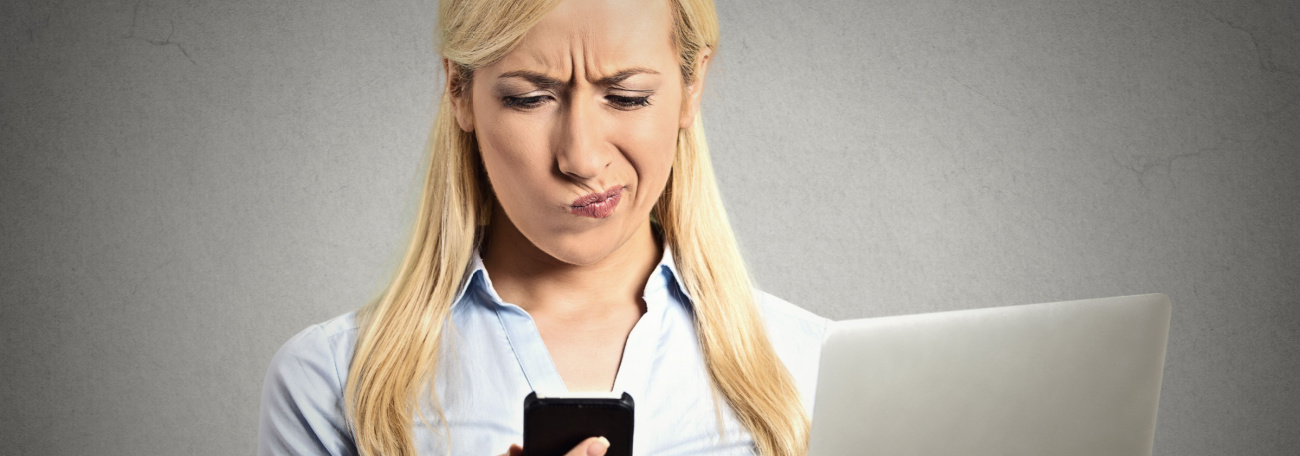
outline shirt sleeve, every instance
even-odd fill
[[[341,377],[330,337],[319,324],[301,332],[284,344],[272,359],[264,381],[261,400],[258,445],[260,455],[357,455],[355,445],[344,414]]]

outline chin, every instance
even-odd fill
[[[584,235],[582,236],[566,236],[545,247],[539,247],[545,252],[557,260],[567,264],[578,266],[585,266],[597,263],[607,258],[617,250],[619,243],[612,239],[601,239],[607,236],[598,236]]]
[[[561,263],[574,266],[588,266],[597,264],[607,260],[613,255],[619,255],[624,246],[636,235],[639,227],[629,221],[625,214],[616,213],[611,217],[605,218],[595,224],[585,221],[576,227],[564,220],[558,222],[550,221],[524,226],[517,232],[538,251]]]

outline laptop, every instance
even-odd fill
[[[810,439],[809,456],[874,455],[982,455],[1147,456],[1151,454],[1171,308],[1168,297],[1161,294],[1122,297],[834,322],[823,345]]]

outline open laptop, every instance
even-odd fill
[[[823,345],[810,441],[809,456],[872,455],[1137,455],[1150,456],[1170,317],[1170,300],[1162,294],[1123,297],[834,322]]]

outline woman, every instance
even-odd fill
[[[710,0],[570,0],[554,1],[442,0],[439,16],[446,85],[430,142],[431,164],[413,238],[399,272],[384,294],[361,310],[309,328],[286,343],[272,362],[263,392],[260,446],[262,454],[493,454],[520,440],[523,399],[530,391],[627,391],[635,398],[637,454],[734,454],[791,455],[805,453],[819,348],[827,321],[751,288],[717,192],[698,114],[705,74],[718,42],[716,14]],[[603,454],[608,442],[592,437],[570,454]]]

